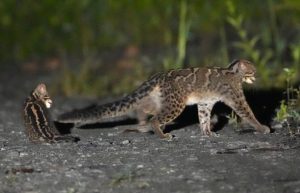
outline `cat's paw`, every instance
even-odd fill
[[[205,131],[207,132],[202,131],[202,137],[219,137],[220,135],[218,133],[210,131],[209,132]]]
[[[172,141],[174,137],[173,135],[169,133],[165,133],[163,139],[167,141]]]
[[[201,129],[201,133],[203,137],[219,137],[220,135],[215,132],[211,131],[210,127],[202,127],[205,129]]]
[[[258,130],[257,128],[257,131],[260,133],[267,134],[271,132],[269,131],[271,131],[269,127],[265,125],[261,125]]]

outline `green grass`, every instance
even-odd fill
[[[274,54],[273,50],[266,49],[260,50],[256,49],[259,39],[260,41],[260,37],[257,35],[250,37],[244,26],[244,15],[240,12],[238,12],[235,6],[231,1],[227,1],[227,5],[229,13],[229,15],[227,18],[228,23],[233,27],[235,31],[239,38],[239,40],[235,41],[233,44],[236,49],[240,52],[243,57],[247,58],[255,64],[257,68],[259,76],[260,76],[260,84],[263,84],[265,86],[271,86],[269,85],[273,83],[269,80],[271,73],[271,68],[266,64],[270,63],[271,59]],[[262,52],[264,51],[265,53]]]
[[[163,66],[165,70],[183,68],[186,55],[187,40],[190,27],[190,21],[188,15],[188,5],[186,0],[180,0],[180,4],[179,11],[178,26],[177,45],[177,56],[175,57],[171,55],[164,57],[163,62]]]
[[[285,74],[286,84],[286,92],[285,90],[286,99],[282,101],[277,111],[276,115],[275,120],[284,125],[286,125],[288,132],[292,135],[296,134],[300,134],[300,130],[299,132],[300,126],[300,87],[298,88],[294,88],[293,84],[291,84],[292,81],[295,77],[295,71],[291,69],[285,68],[284,70]]]

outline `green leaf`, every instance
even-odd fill
[[[227,22],[233,26],[234,28],[238,28],[238,23],[236,19],[232,17],[227,17]]]
[[[260,57],[260,55],[259,51],[255,50],[254,52],[253,50],[251,56],[254,62],[258,62]]]
[[[252,38],[249,43],[252,48],[254,48],[256,44],[259,39],[259,38],[260,37],[256,36]]]

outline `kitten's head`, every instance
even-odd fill
[[[39,84],[35,89],[33,92],[33,97],[37,100],[41,101],[45,104],[46,108],[50,108],[52,104],[52,100],[50,98],[46,89],[46,88],[45,84]]]
[[[234,60],[230,65],[229,68],[232,70],[236,73],[237,73],[242,77],[242,81],[248,83],[248,84],[252,84],[255,80],[255,76],[256,70],[254,65],[249,61],[242,59],[238,60]]]

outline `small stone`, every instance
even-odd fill
[[[108,146],[112,144],[112,143],[106,141],[98,143],[100,146]]]
[[[126,145],[130,143],[130,141],[129,140],[125,140],[121,142],[123,143],[121,144]]]
[[[219,151],[216,149],[211,149],[210,152],[211,155],[216,155]]]
[[[198,158],[193,156],[190,157],[186,159],[189,161],[198,161]]]
[[[284,126],[280,123],[276,123],[278,124],[275,124],[271,127],[274,129],[282,129],[283,127]]]
[[[175,170],[171,169],[167,171],[168,174],[173,173],[175,173]]]
[[[19,156],[20,154],[20,157],[22,157],[28,156],[28,153],[24,152],[20,152]]]
[[[148,182],[144,181],[140,182],[139,182],[137,186],[142,189],[144,189],[150,187],[150,184]]]
[[[141,169],[144,168],[144,165],[140,164],[141,165],[137,165],[137,169]]]

